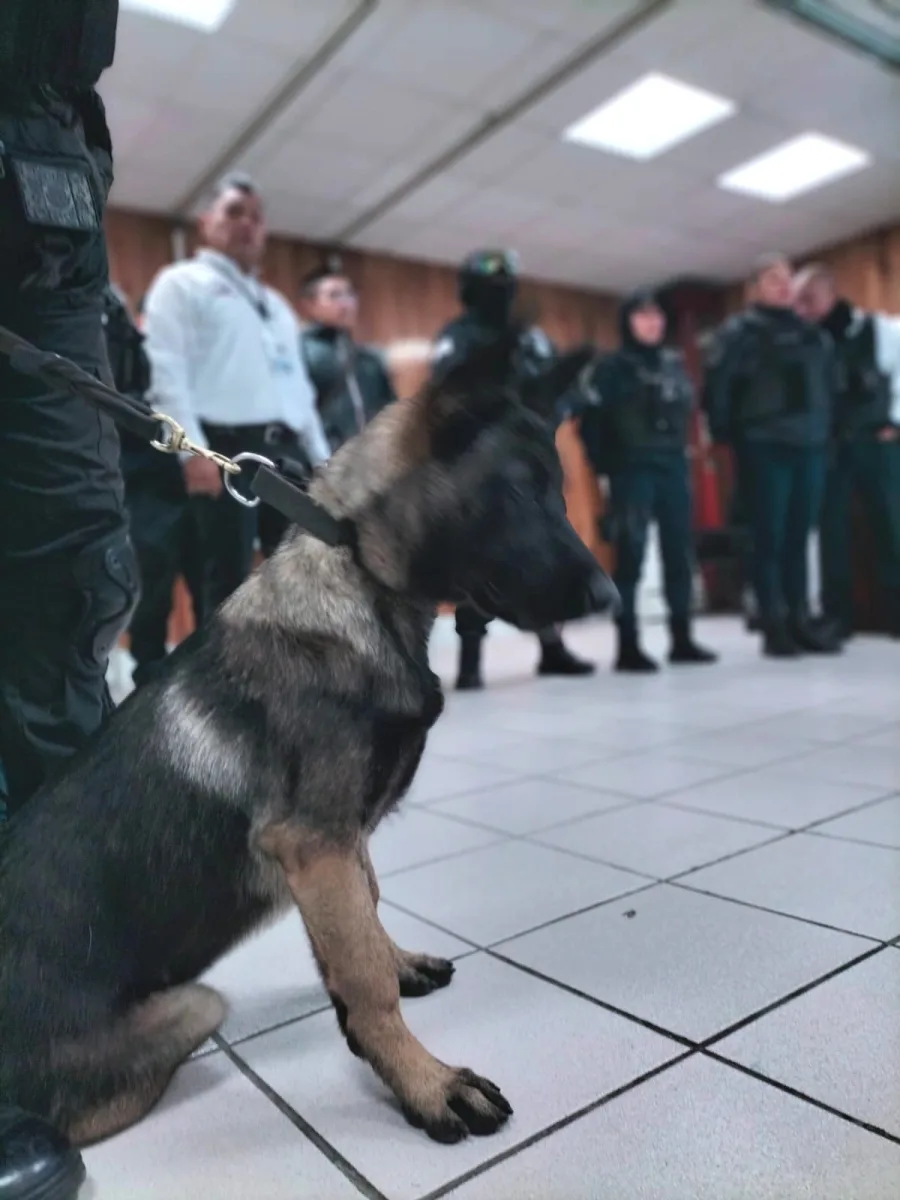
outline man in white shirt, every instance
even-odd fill
[[[815,263],[800,271],[795,280],[795,305],[800,315],[821,325],[831,336],[836,347],[838,372],[835,397],[832,447],[819,535],[822,605],[825,616],[836,623],[844,637],[853,633],[853,580],[851,542],[851,510],[854,491],[859,493],[873,532],[880,578],[884,592],[889,632],[900,638],[900,318],[862,311],[840,296],[834,276],[825,265]]]
[[[317,413],[315,393],[299,351],[300,322],[285,298],[258,280],[267,234],[261,197],[245,175],[225,178],[199,221],[203,248],[192,258],[165,268],[157,276],[147,296],[145,315],[146,347],[152,366],[152,400],[155,407],[178,421],[192,441],[231,457],[244,451],[318,465],[329,457],[329,447]],[[243,580],[251,569],[255,539],[258,535],[265,554],[273,551],[287,523],[271,509],[242,507],[224,492],[220,470],[208,460],[192,457],[182,463],[187,492],[198,499],[207,557],[208,608],[218,606]]]

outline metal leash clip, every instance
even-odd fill
[[[159,452],[172,454],[184,452],[196,457],[202,457],[212,462],[225,472],[227,485],[227,476],[240,474],[241,469],[238,463],[242,458],[255,457],[242,454],[233,459],[191,442],[182,426],[168,415],[158,412],[153,412],[152,416],[164,426],[169,433],[165,441],[153,440],[149,444]],[[229,494],[236,495],[229,487]]]

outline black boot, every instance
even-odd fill
[[[887,596],[887,629],[889,636],[895,639],[900,639],[900,590],[890,589]]]
[[[710,664],[718,661],[718,655],[696,643],[691,635],[690,622],[686,619],[673,619],[670,623],[671,645],[669,660],[670,664]]]
[[[619,647],[615,670],[622,673],[642,673],[646,674],[658,672],[659,665],[642,651],[636,630],[627,629],[619,627]]]
[[[541,656],[537,670],[539,676],[561,676],[570,677],[592,675],[595,671],[595,664],[577,657],[566,646],[558,636],[554,638],[540,638]]]
[[[456,688],[461,691],[482,689],[484,685],[481,670],[481,656],[483,637],[468,634],[460,636],[460,647],[459,668]]]
[[[842,652],[842,644],[836,629],[829,622],[813,620],[804,614],[792,618],[788,624],[789,635],[803,653],[836,655]]]
[[[766,657],[781,658],[798,658],[801,654],[800,648],[791,636],[786,626],[781,622],[775,622],[766,626],[763,639],[762,652]]]
[[[75,1200],[85,1177],[85,1169],[81,1156],[55,1128],[42,1119],[13,1108],[1,1107],[0,1112],[0,1200]]]
[[[762,626],[755,595],[751,589],[745,589],[742,593],[741,602],[744,619],[745,627],[747,631],[753,633],[760,632]]]

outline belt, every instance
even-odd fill
[[[202,422],[205,431],[215,437],[241,438],[252,437],[257,438],[267,445],[274,445],[286,441],[295,441],[297,436],[293,430],[283,423],[279,422],[230,426],[216,424],[206,421]]]

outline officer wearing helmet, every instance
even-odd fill
[[[487,345],[512,328],[519,281],[519,261],[514,251],[497,249],[477,251],[465,258],[459,273],[459,296],[463,311],[442,330],[435,343],[433,361],[436,370],[444,369],[448,360],[465,358],[478,349]],[[456,611],[456,629],[460,639],[460,656],[457,688],[462,691],[482,688],[481,654],[489,620],[470,605],[459,605]],[[593,674],[594,665],[578,658],[567,649],[557,628],[551,627],[538,633],[540,647],[539,674],[573,676]],[[556,357],[556,348],[541,328],[533,326],[522,331],[512,370],[516,378],[525,379],[545,372]],[[560,396],[560,415],[563,410]]]

